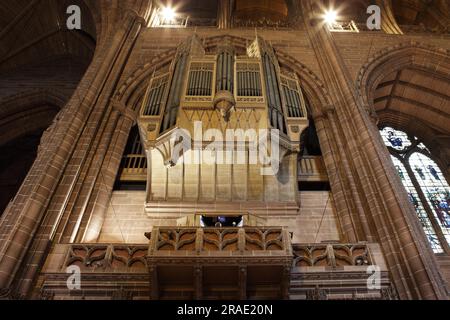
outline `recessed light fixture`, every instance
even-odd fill
[[[338,16],[336,11],[334,10],[327,10],[324,15],[324,19],[327,24],[332,25],[336,23],[337,19]]]
[[[175,19],[176,15],[176,13],[174,9],[170,7],[163,7],[161,10],[161,16],[164,22],[171,22]]]

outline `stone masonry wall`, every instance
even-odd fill
[[[149,218],[145,212],[144,206],[146,193],[143,191],[117,191],[113,193],[108,209],[106,217],[99,239],[99,243],[145,243],[149,241],[143,234],[151,231],[153,226],[171,226],[176,225],[176,219],[159,219]],[[333,200],[329,192],[300,192],[301,204],[300,213],[295,217],[289,217],[269,218],[266,225],[277,226],[286,226],[290,232],[293,232],[293,243],[318,243],[324,241],[340,241],[338,225],[335,215]]]

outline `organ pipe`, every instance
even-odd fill
[[[169,94],[169,98],[167,103],[163,121],[161,128],[161,133],[165,131],[170,128],[176,124],[176,119],[178,112],[180,104],[181,96],[181,90],[183,75],[185,70],[187,59],[187,54],[183,53],[179,58],[176,64],[170,88]]]
[[[144,109],[143,114],[145,116],[152,116],[159,115],[163,97],[167,86],[167,75],[162,78],[156,79],[153,80],[152,85],[147,97],[147,102]]]
[[[224,50],[224,51],[220,52],[217,59],[217,75],[216,88],[217,92],[222,91],[226,91],[233,92],[234,63],[234,54]]]
[[[266,52],[263,57],[263,67],[265,75],[266,87],[267,94],[268,98],[269,116],[271,125],[273,128],[278,129],[282,132],[286,134],[287,133],[287,129],[285,124],[285,120],[282,108],[279,85],[274,64]]]
[[[294,80],[285,79],[285,83],[283,83],[283,92],[285,97],[288,110],[289,117],[305,117],[302,105],[301,91],[298,90],[297,84],[290,84]]]

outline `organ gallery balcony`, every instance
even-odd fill
[[[391,287],[386,266],[378,245],[362,243],[352,244],[329,243],[307,244],[292,244],[290,234],[284,228],[274,227],[212,228],[190,227],[155,227],[147,235],[150,239],[150,244],[57,244],[51,250],[38,283],[40,298],[51,299],[222,299],[396,299]],[[373,274],[367,271],[375,265],[379,273],[379,287],[373,290],[367,287],[368,277]],[[80,288],[69,288],[70,277],[77,268],[80,272]]]
[[[212,298],[231,299],[264,298],[272,298],[277,299],[288,298],[289,292],[290,270],[292,266],[292,249],[289,232],[279,227],[269,227],[259,228],[255,227],[235,228],[201,228],[185,227],[183,228],[153,228],[150,238],[150,244],[147,261],[151,276],[151,291],[153,299],[182,298],[208,299]]]

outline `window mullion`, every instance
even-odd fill
[[[446,238],[442,231],[441,227],[436,219],[433,209],[431,208],[423,191],[413,171],[410,166],[409,161],[406,160],[402,162],[407,171],[407,172],[420,199],[423,207],[426,212],[428,217],[437,236],[441,244],[441,246],[445,253],[450,254],[450,248]]]

